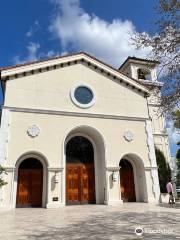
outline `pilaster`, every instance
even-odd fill
[[[3,109],[2,112],[1,120],[0,133],[0,165],[4,166],[6,162],[6,160],[8,156],[8,147],[9,135],[10,117],[10,110],[6,109]],[[3,189],[5,188],[0,188],[0,206],[1,206],[3,199]]]
[[[123,201],[121,199],[120,182],[120,167],[107,167],[106,170],[107,177],[108,193],[107,202],[105,202],[105,204],[110,205],[118,205],[123,203]]]
[[[146,124],[147,142],[149,154],[148,153],[151,166],[150,173],[151,173],[152,183],[152,188],[154,196],[154,198],[157,200],[155,201],[159,201],[160,197],[160,191],[159,182],[157,166],[155,152],[154,140],[153,135],[152,122],[150,120],[146,120]]]

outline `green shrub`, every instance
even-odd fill
[[[161,193],[165,193],[167,192],[166,187],[167,182],[168,182],[170,178],[171,180],[171,171],[169,165],[166,161],[165,157],[162,151],[156,148],[155,150],[156,156],[156,158],[158,169],[159,180],[160,188]]]

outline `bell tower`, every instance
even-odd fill
[[[133,57],[128,57],[122,65],[120,66],[119,71],[136,81],[143,85],[149,89],[150,95],[147,99],[148,106],[149,110],[149,114],[152,122],[153,133],[155,146],[163,152],[166,158],[167,162],[171,162],[171,157],[170,152],[168,136],[165,124],[165,118],[160,111],[161,89],[163,85],[163,83],[158,81],[156,69],[159,63],[158,61],[144,59]]]
[[[157,61],[144,59],[133,57],[128,57],[124,63],[120,66],[119,71],[121,71],[123,73],[136,80],[143,81],[152,82],[156,82],[157,80],[156,70],[155,67],[160,63]]]

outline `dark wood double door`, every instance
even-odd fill
[[[121,195],[121,199],[125,202],[134,202],[136,201],[135,190],[134,177],[133,168],[130,162],[124,159],[122,159],[120,163],[120,179]]]
[[[94,150],[91,142],[87,138],[80,136],[75,136],[69,140],[66,146],[66,204],[81,204],[94,203],[96,202],[95,195],[95,180],[94,157]]]
[[[94,168],[94,164],[67,164],[66,169],[66,203],[69,204],[80,204],[95,203],[95,183]]]
[[[43,169],[41,168],[35,168],[37,164],[34,160],[35,159],[28,159],[27,162],[23,163],[20,167],[18,171],[18,180],[17,189],[16,206],[19,207],[42,207],[42,199],[43,179]],[[33,165],[29,167],[35,167],[33,168],[27,168],[27,165]]]

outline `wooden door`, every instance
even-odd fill
[[[128,202],[134,202],[136,201],[135,192],[134,177],[133,170],[132,168],[128,169],[121,168],[120,171],[120,179],[121,193],[121,197],[123,201]]]
[[[66,167],[66,202],[69,204],[76,204],[80,203],[80,193],[79,178],[80,174],[79,172],[80,170],[78,165],[76,164],[67,164]]]
[[[95,181],[94,168],[94,164],[85,164],[80,167],[80,178],[81,194],[81,203],[95,203]]]
[[[18,174],[18,178],[17,195],[17,199],[16,201],[17,207],[41,207],[42,205],[42,196],[43,176],[43,171],[40,169],[19,169]]]
[[[66,203],[69,204],[80,204],[91,203],[95,203],[95,183],[94,168],[94,164],[77,164],[73,163],[71,164],[67,164],[66,167]]]
[[[20,170],[19,168],[18,174],[18,178],[17,195],[17,199],[16,204],[17,202],[17,207],[21,207],[22,206],[26,207],[30,207],[31,203],[30,190],[29,171],[25,170]]]
[[[43,171],[42,169],[38,169],[36,170],[32,170],[31,173],[31,206],[34,207],[41,207],[42,205],[42,194],[43,178]]]

